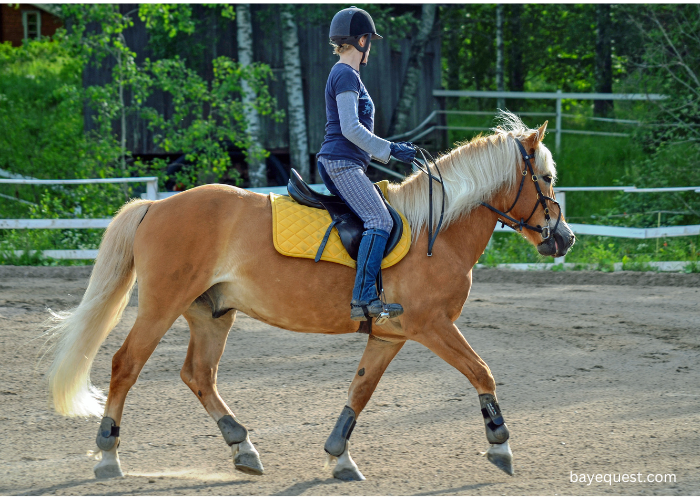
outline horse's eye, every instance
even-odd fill
[[[544,175],[546,176],[542,176],[542,179],[549,184],[551,184],[552,180],[552,177],[548,175]]]

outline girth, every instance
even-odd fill
[[[315,261],[319,261],[332,230],[335,227],[346,250],[353,260],[357,260],[362,234],[365,230],[363,222],[340,197],[332,195],[325,195],[314,190],[308,186],[295,169],[291,169],[290,179],[287,187],[290,197],[302,205],[327,210],[332,221],[325,234],[317,253]],[[389,236],[384,254],[385,257],[394,249],[400,240],[403,233],[403,222],[398,212],[387,203],[381,190],[375,186],[386,206],[393,220],[393,225]]]

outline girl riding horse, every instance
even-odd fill
[[[367,166],[372,157],[386,164],[392,155],[399,160],[410,164],[415,157],[416,149],[411,143],[392,143],[374,135],[375,106],[360,77],[359,66],[366,66],[371,50],[371,40],[383,39],[377,32],[371,16],[364,10],[354,7],[340,10],[332,20],[329,37],[339,60],[332,68],[325,89],[325,97],[327,121],[325,139],[317,156],[319,174],[330,192],[342,198],[355,214],[363,221],[365,230],[359,247],[356,276],[351,303],[351,319],[355,321],[366,321],[379,316],[383,312],[388,312],[390,319],[400,315],[404,312],[401,304],[383,304],[379,297],[375,285],[393,222],[382,198],[366,175]]]

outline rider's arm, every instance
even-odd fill
[[[390,142],[383,139],[375,135],[360,123],[358,112],[358,94],[353,91],[345,91],[336,96],[337,107],[341,130],[344,137],[382,163],[388,163],[391,154],[390,147]]]

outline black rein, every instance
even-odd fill
[[[539,177],[535,173],[530,161],[534,156],[529,155],[519,140],[515,140],[527,169],[523,170],[518,192],[512,205],[504,212],[485,202],[481,202],[482,205],[496,213],[501,217],[513,223],[507,225],[513,229],[522,232],[523,229],[528,229],[542,234],[543,241],[548,240],[556,230],[561,220],[561,208],[556,200],[543,194],[538,182]],[[443,222],[445,205],[445,188],[441,173],[433,156],[424,148],[414,145],[417,151],[423,158],[423,164],[414,159],[412,165],[429,177],[429,188],[428,251],[427,256],[432,257],[432,249]],[[527,219],[516,220],[508,214],[517,204],[523,189],[525,178],[529,173],[535,185],[538,198],[530,215]],[[433,181],[439,182],[442,189],[442,201],[440,218],[433,234],[433,196],[432,185]],[[539,225],[535,226],[528,223],[541,203],[544,213],[547,226],[543,228]],[[551,219],[547,201],[551,201],[559,207],[559,214],[554,229],[550,229],[549,224]],[[430,169],[431,161],[439,177],[434,176]],[[504,221],[499,218],[502,227],[506,225]]]
[[[414,159],[412,163],[415,167],[427,175],[429,179],[429,215],[428,224],[429,236],[427,257],[432,257],[432,249],[441,227],[443,221],[445,205],[445,189],[443,180],[440,171],[434,158],[426,149],[413,145],[423,158],[425,170],[420,162]],[[442,189],[442,201],[440,217],[434,235],[432,226],[433,220],[433,201],[432,184],[433,180],[439,183]],[[432,162],[434,167],[438,174],[439,179],[434,176],[430,171],[429,160]]]

